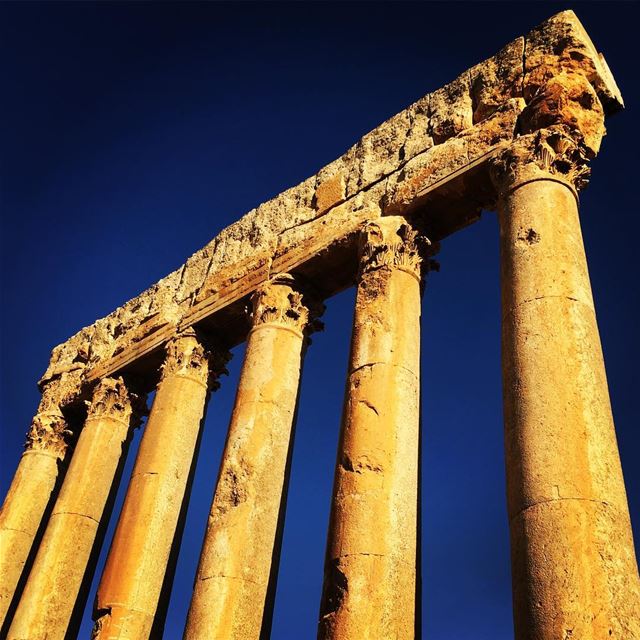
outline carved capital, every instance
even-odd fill
[[[577,191],[585,188],[588,183],[590,172],[588,151],[581,141],[570,134],[567,128],[562,126],[555,126],[519,137],[492,161],[491,166],[492,179],[500,192],[507,191],[523,183],[537,179],[552,178],[563,182]]]
[[[212,389],[219,388],[218,378],[222,375],[228,373],[225,367],[231,356],[227,351],[212,345],[205,345],[204,340],[192,329],[188,329],[172,339],[166,345],[166,357],[161,369],[161,382],[170,377],[177,376],[187,377],[198,381]]]
[[[146,397],[130,392],[122,377],[114,378],[107,377],[100,380],[94,389],[91,402],[88,403],[88,409],[87,420],[92,419],[111,418],[135,427],[139,425],[143,416],[147,414]]]
[[[413,275],[420,280],[429,262],[425,261],[426,257],[432,253],[430,240],[410,225],[402,216],[389,216],[364,225],[360,235],[360,277],[367,273],[382,269],[397,269],[405,271]]]
[[[68,446],[73,433],[69,430],[67,422],[62,413],[61,408],[66,397],[67,388],[60,379],[49,383],[44,386],[42,395],[38,410],[32,421],[30,428],[27,434],[24,447],[25,451],[45,451],[62,459],[65,455]]]
[[[46,411],[42,412],[39,411],[34,417],[26,437],[25,451],[45,451],[61,459],[64,458],[72,433],[67,427],[66,419],[60,413]]]
[[[281,274],[269,280],[256,290],[252,297],[252,304],[251,315],[254,328],[261,325],[268,324],[280,325],[292,329],[305,335],[309,335],[315,331],[321,330],[323,325],[318,319],[326,307],[308,289],[303,286],[291,274]]]

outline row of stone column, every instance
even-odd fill
[[[332,634],[328,620],[339,621],[331,593],[334,574],[346,573],[363,587],[350,593],[355,603],[367,601],[366,576],[374,569],[382,579],[398,579],[398,561],[411,584],[415,585],[417,494],[420,283],[420,257],[415,233],[403,219],[393,218],[367,226],[362,235],[360,273],[343,440],[337,468],[333,534],[329,544],[322,628]],[[269,635],[284,509],[300,375],[308,336],[315,327],[323,307],[289,275],[274,278],[254,294],[251,330],[197,574],[184,638],[257,638]],[[179,541],[180,516],[188,498],[188,486],[208,394],[221,370],[222,353],[207,349],[192,331],[171,340],[97,595],[93,638],[158,638],[162,622],[162,594],[171,578],[170,555]],[[94,568],[91,561],[101,541],[99,534],[134,422],[140,419],[124,380],[107,378],[96,385],[86,419],[8,632],[8,638],[63,638],[74,624],[73,613],[84,604],[82,589]],[[30,495],[38,492],[39,474],[32,474],[28,484],[13,492],[36,522],[45,510],[27,503]],[[388,535],[376,540],[356,532],[369,530],[374,522],[389,522]],[[413,625],[414,595],[400,616]],[[343,606],[344,633],[350,633],[354,623]],[[25,562],[29,544],[11,550]],[[385,604],[386,617],[398,618],[395,604]],[[2,580],[8,596],[17,581]],[[62,413],[58,413],[59,433],[65,433]],[[16,510],[9,501],[2,512],[9,515]],[[415,592],[413,585],[402,594]]]
[[[248,628],[258,633],[269,617],[276,567],[270,560],[279,546],[301,365],[307,336],[313,329],[322,306],[304,294],[290,276],[275,277],[253,296],[253,320],[217,489],[214,497],[185,636],[192,637],[220,637],[230,633],[242,638]],[[74,611],[82,609],[87,585],[101,541],[98,530],[108,517],[108,501],[116,487],[126,447],[140,412],[133,411],[135,398],[121,378],[107,378],[97,385],[59,494],[49,516],[47,506],[60,479],[68,430],[61,411],[46,397],[32,428],[28,445],[3,509],[0,523],[2,611],[3,623],[14,595],[20,597],[6,635],[11,638],[61,638],[73,631]],[[207,348],[192,330],[169,342],[151,413],[147,422],[97,596],[93,638],[143,638],[161,635],[163,595],[170,587],[172,575],[171,557],[180,542],[181,518],[187,506],[189,485],[207,400],[228,355],[218,349]],[[46,527],[23,590],[18,587],[38,528]],[[231,608],[232,620],[223,615]]]
[[[578,217],[575,182],[583,176],[575,146],[553,133],[544,139],[526,135],[493,164],[498,189],[502,260],[505,438],[517,640],[640,638],[640,583]],[[416,636],[418,491],[420,436],[420,308],[428,241],[400,217],[387,217],[364,226],[360,241],[360,266],[342,426],[337,458],[318,635],[324,640],[411,638]],[[301,283],[284,274],[269,281],[253,297],[252,326],[196,578],[184,636],[188,640],[265,638],[269,635],[302,359],[321,306]],[[35,421],[31,443],[24,455],[0,517],[0,591],[3,617],[13,596],[17,604],[8,633],[10,640],[65,637],[81,604],[132,427],[139,413],[123,379],[103,379],[97,386],[60,492],[47,519],[46,514],[63,454],[64,417],[47,397]],[[159,638],[208,396],[224,366],[226,354],[189,331],[171,340],[97,595],[93,637],[101,640]],[[46,527],[24,589],[18,582],[44,515]]]

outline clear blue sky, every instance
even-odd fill
[[[19,4],[0,4],[1,132],[1,241],[0,426],[2,430],[0,492],[4,495],[18,461],[25,432],[39,400],[35,382],[45,369],[51,348],[158,280],[249,209],[316,172],[376,125],[431,90],[437,88],[559,10],[573,7],[616,74],[629,108],[612,120],[582,206],[583,225],[633,521],[640,538],[640,470],[638,466],[638,363],[640,359],[638,265],[638,132],[637,3],[385,4]],[[429,640],[505,640],[512,638],[509,561],[502,438],[498,237],[495,215],[487,211],[480,222],[442,243],[441,272],[430,277],[423,304],[423,632]],[[323,559],[354,294],[350,290],[328,301],[325,333],[316,335],[305,365],[272,638],[279,640],[314,638],[320,595]],[[164,637],[180,638],[242,357],[239,347],[221,389],[211,400]],[[138,433],[124,475],[115,514],[120,505],[137,446]],[[81,637],[88,637],[95,579]],[[110,527],[102,552],[103,563],[114,527]]]

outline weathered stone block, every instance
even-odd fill
[[[465,72],[455,80],[434,92],[430,95],[429,110],[430,132],[434,142],[439,144],[465,130],[473,125],[473,112],[469,72]]]
[[[573,11],[567,10],[553,16],[531,31],[526,37],[524,57],[525,61],[525,95],[535,93],[537,83],[530,79],[531,71],[540,66],[546,66],[558,71],[562,69],[575,71],[585,74],[594,87],[608,114],[623,108],[624,104],[620,91],[602,55],[598,53],[589,36]]]
[[[471,68],[469,73],[471,85],[471,94],[473,106],[473,124],[480,123],[505,104],[505,99],[522,97],[524,65],[524,52],[525,40],[523,36],[510,43],[493,57]]]
[[[341,171],[317,185],[315,194],[316,202],[316,208],[319,214],[325,213],[330,208],[344,201],[346,192],[345,178],[344,173]]]
[[[110,315],[83,330],[54,350],[43,381],[77,369],[109,373],[109,362],[120,368],[127,360],[139,356],[136,345],[146,339],[153,349],[154,334],[164,340],[166,328],[182,326],[192,318],[202,319],[207,312],[206,298],[225,299],[224,288],[243,282],[248,294],[269,272],[270,262],[289,253],[303,260],[303,249],[313,252],[323,244],[311,236],[318,231],[326,239],[348,235],[365,210],[373,215],[405,213],[422,191],[446,182],[447,177],[519,135],[551,126],[565,127],[591,156],[597,152],[604,132],[603,109],[609,114],[622,106],[621,95],[605,63],[572,11],[558,13],[524,37],[517,38],[492,57],[472,67],[449,84],[421,98],[401,112],[387,120],[314,175],[254,209],[218,234],[208,245],[187,260],[186,264]],[[453,214],[449,231],[445,219],[437,222],[444,236],[472,219],[478,206],[473,194],[469,194],[470,212]],[[467,188],[465,181],[459,183],[461,201]]]

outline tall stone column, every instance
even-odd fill
[[[83,581],[94,569],[88,565],[91,556],[98,552],[102,540],[96,540],[102,517],[129,442],[132,407],[130,395],[122,379],[105,378],[95,388],[85,424],[81,432],[61,489],[53,510],[8,635],[13,640],[63,639],[66,635],[78,596],[83,603],[87,593],[80,594]]]
[[[313,325],[314,308],[310,311],[307,297],[300,292],[291,276],[281,275],[268,282],[253,295],[253,327],[247,340],[246,353],[201,556],[184,637],[190,640],[220,639],[251,640],[269,635],[285,506],[294,421],[306,334]]]
[[[33,419],[26,441],[25,449],[0,512],[0,628],[5,624],[5,620],[13,599],[20,595],[15,593],[43,519],[54,498],[54,491],[58,482],[67,448],[66,440],[70,432],[60,409],[60,388],[58,382],[51,382],[44,390],[38,412]]]
[[[193,331],[187,331],[169,342],[160,380],[141,442],[122,510],[98,590],[94,614],[95,624],[92,637],[101,640],[111,640],[127,638],[138,640],[149,638],[158,606],[183,503],[188,498],[187,487],[213,373],[220,373]]]
[[[587,173],[584,148],[573,141],[561,126],[523,136],[496,161],[495,172],[499,195],[502,277],[504,402],[508,507],[511,537],[516,640],[553,640],[575,638],[588,640],[640,638],[640,587],[624,483],[616,441],[603,359],[579,221],[576,187],[584,185]]]
[[[418,497],[421,272],[420,239],[402,217],[387,217],[367,225],[362,233],[361,260],[344,409],[334,485],[318,636],[321,640],[377,640],[414,637],[416,609],[416,564]]]

